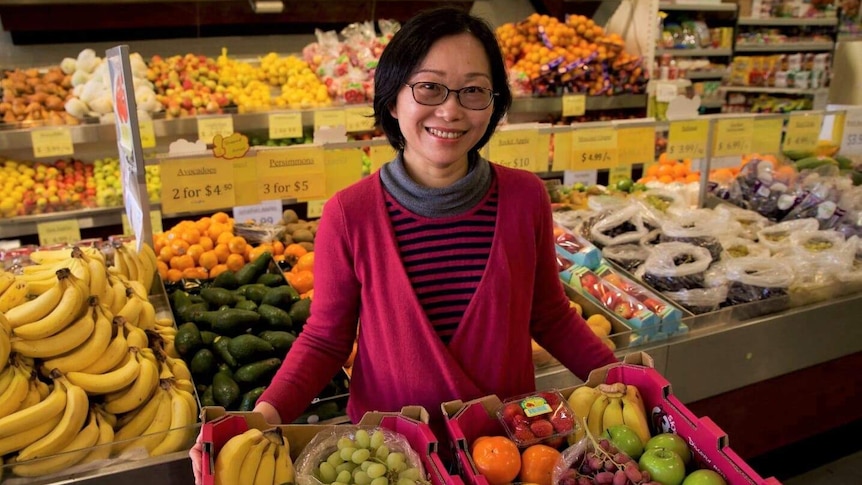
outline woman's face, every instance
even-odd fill
[[[410,170],[422,172],[450,171],[467,165],[469,151],[484,135],[493,111],[492,105],[482,110],[467,109],[460,104],[456,93],[450,92],[444,103],[436,106],[426,106],[416,102],[410,87],[404,86],[399,93],[395,105],[391,110],[392,116],[397,119],[405,141],[404,160]],[[465,33],[442,38],[433,44],[425,58],[408,79],[407,84],[422,83],[439,83],[451,89],[460,89],[468,86],[489,89],[493,89],[489,62],[481,43],[472,35]]]

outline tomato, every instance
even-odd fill
[[[534,483],[540,485],[552,485],[552,477],[554,469],[561,457],[561,453],[556,449],[545,445],[537,444],[531,446],[524,450],[521,459],[522,465],[520,473],[520,480],[523,482]]]
[[[472,457],[478,471],[487,478],[491,485],[502,485],[510,483],[516,478],[521,467],[521,456],[518,448],[513,441],[505,437],[499,436],[478,438],[473,445]]]

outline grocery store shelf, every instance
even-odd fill
[[[735,92],[760,93],[788,94],[793,95],[814,95],[828,93],[829,89],[827,88],[810,89],[792,88],[768,87],[736,86],[722,86],[719,90]]]
[[[737,8],[736,4],[732,3],[703,3],[699,2],[683,3],[673,3],[659,2],[659,9],[665,11],[705,11],[716,12],[720,11],[729,12],[734,12]]]
[[[837,17],[825,18],[788,18],[784,17],[778,18],[758,18],[744,17],[738,19],[737,24],[748,26],[833,26],[837,25],[838,21]]]
[[[708,70],[703,70],[689,71],[685,73],[684,78],[691,80],[716,79],[724,77],[727,73],[727,69],[712,69]]]
[[[689,49],[673,49],[657,48],[655,52],[656,57],[666,54],[676,57],[698,57],[721,56],[730,56],[733,54],[733,50],[729,48],[711,48]]]
[[[862,40],[862,32],[858,32],[856,33],[839,33],[836,39],[840,42],[849,42]]]
[[[588,96],[586,100],[586,111],[595,111],[615,109],[645,108],[647,103],[647,96],[644,94],[624,94],[612,96]],[[540,113],[545,114],[558,113],[562,111],[562,97],[536,97],[514,98],[509,114],[510,119],[513,115],[532,113]]]
[[[737,44],[736,48],[736,52],[798,52],[821,51],[830,51],[834,49],[834,42],[788,42],[777,44],[757,44],[751,45],[741,44]]]
[[[702,101],[700,108],[711,109],[715,109],[720,108],[724,105],[724,101],[721,99],[710,100]]]

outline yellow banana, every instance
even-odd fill
[[[284,444],[280,446],[277,445],[274,481],[271,483],[280,485],[282,484],[295,482],[295,471],[294,466],[290,457],[290,450],[288,441],[284,438]]]
[[[2,370],[6,365],[9,359],[11,353],[10,326],[4,316],[0,312],[0,370]]]
[[[158,456],[178,451],[188,446],[193,430],[190,426],[195,423],[195,416],[192,412],[185,397],[179,393],[183,391],[177,391],[173,389],[169,389],[169,393],[171,397],[171,419],[169,427],[170,430],[161,442],[156,445],[150,452],[150,456]]]
[[[115,435],[113,426],[110,421],[107,414],[98,409],[92,411],[95,415],[99,431],[99,435],[96,443],[89,453],[80,462],[87,463],[95,461],[104,460],[109,458],[112,450],[111,442],[113,444]]]
[[[12,470],[16,475],[26,477],[37,477],[59,472],[80,462],[90,453],[88,449],[97,443],[100,435],[99,427],[94,413],[90,412],[87,422],[66,446],[57,451],[58,455],[42,460],[37,460],[32,463],[26,463],[13,466]]]
[[[177,389],[180,389],[192,394],[194,393],[194,386],[190,380],[184,379],[176,379],[176,378],[172,381]]]
[[[128,296],[126,303],[115,316],[123,317],[128,323],[136,327],[138,326],[138,322],[140,318],[140,315],[143,309],[143,303],[138,297],[133,294]]]
[[[157,270],[157,257],[152,247],[148,243],[143,243],[140,254],[142,262],[146,268],[147,272],[143,281],[142,281],[148,294],[149,293],[154,283]]]
[[[34,375],[30,377],[28,385],[28,391],[27,395],[24,400],[16,411],[20,411],[35,405],[41,402],[42,398],[39,387],[37,385],[38,380]]]
[[[82,372],[70,372],[65,376],[71,383],[82,388],[91,395],[105,394],[117,391],[129,385],[134,381],[138,374],[140,369],[140,364],[137,358],[133,356],[126,363],[115,370],[102,374],[94,374]],[[129,352],[137,353],[137,349],[131,347]]]
[[[120,279],[115,276],[109,276],[108,281],[110,282],[113,295],[111,302],[111,313],[116,316],[126,303],[127,301],[127,288]]]
[[[159,375],[158,368],[155,362],[147,358],[142,357],[140,351],[134,356],[138,359],[140,366],[140,371],[132,384],[127,388],[112,394],[108,394],[105,398],[105,404],[104,409],[108,412],[115,414],[127,413],[136,409],[148,400],[152,396],[159,384]]]
[[[260,460],[257,470],[254,475],[253,485],[273,485],[275,476],[276,456],[278,445],[267,440],[265,443],[266,447]]]
[[[215,479],[215,485],[231,485],[243,482],[240,472],[244,460],[252,448],[263,439],[263,433],[259,430],[255,428],[251,428],[240,435],[237,435],[228,440],[217,455],[216,460],[214,473]]]
[[[177,379],[183,380],[187,380],[191,381],[192,377],[189,369],[186,363],[181,359],[174,358],[166,355],[164,360],[166,364]]]
[[[92,311],[85,311],[83,315],[70,325],[59,332],[49,337],[33,340],[17,338],[12,341],[12,349],[22,355],[37,358],[46,358],[57,357],[78,347],[85,342],[93,334],[95,325]]]
[[[156,312],[154,307],[152,303],[147,300],[142,302],[142,310],[138,322],[138,327],[145,330],[150,330],[155,328],[156,324]]]
[[[0,456],[23,449],[46,435],[59,424],[63,415],[62,410],[49,418],[40,417],[38,423],[19,432],[2,437],[0,437]]]
[[[13,366],[7,366],[0,371],[0,394],[4,393],[11,383],[13,378],[16,374]]]
[[[32,340],[45,338],[58,333],[78,318],[84,308],[87,295],[81,292],[81,288],[71,280],[65,286],[62,297],[57,305],[47,315],[33,322],[20,325],[13,329],[13,334],[21,338]]]
[[[148,348],[148,338],[146,332],[140,328],[136,327],[127,321],[124,326],[129,347],[134,347],[139,349]]]
[[[154,420],[161,407],[161,402],[165,399],[171,399],[163,388],[159,387],[149,401],[142,407],[135,411],[124,416],[117,423],[117,430],[115,434],[115,441],[117,445],[114,450],[119,453],[135,443],[130,440],[141,437]]]
[[[592,405],[601,394],[599,390],[589,386],[583,385],[573,390],[567,401],[573,412],[579,425],[576,428],[574,433],[569,436],[568,440],[569,444],[573,444],[581,440],[586,435],[586,421]]]
[[[107,274],[102,262],[95,258],[91,258],[87,262],[90,277],[89,286],[89,293],[91,296],[95,296],[102,298],[107,289]]]
[[[11,415],[17,411],[25,400],[29,392],[29,374],[27,374],[16,366],[12,366],[13,375],[12,380],[4,392],[0,393],[0,419]]]
[[[43,437],[21,450],[18,455],[18,461],[25,461],[54,454],[65,448],[75,437],[84,424],[89,412],[89,402],[86,392],[78,386],[72,384],[64,378],[60,377],[54,381],[56,386],[61,385],[66,387],[66,402],[62,418],[56,427]]]
[[[16,306],[4,311],[7,319],[13,329],[19,326],[34,322],[44,317],[57,307],[64,293],[65,285],[61,284],[56,284],[60,281],[56,281],[49,290],[41,294],[35,299],[20,303]],[[18,285],[14,285],[7,292],[12,291]]]
[[[15,276],[13,273],[6,271],[0,271],[0,293],[5,292],[15,281]]]
[[[48,396],[43,399],[37,404],[9,415],[0,419],[0,439],[7,438],[34,428],[45,421],[55,416],[61,416],[66,406],[67,400],[67,392],[65,387],[56,383],[55,380],[54,388]]]
[[[90,297],[89,302],[90,306],[87,312],[89,318],[94,319],[94,329],[85,342],[66,353],[43,361],[43,368],[48,370],[57,369],[64,374],[73,371],[80,371],[102,358],[111,340],[113,331],[112,322],[107,318],[99,305],[96,297]]]
[[[604,412],[610,402],[610,398],[606,395],[602,394],[594,401],[590,409],[590,411],[586,421],[588,432],[593,435],[593,437],[598,438],[603,431],[602,423]]]
[[[254,444],[242,461],[239,474],[240,477],[247,477],[246,480],[253,482],[260,465],[263,455],[266,450],[272,443],[267,439],[261,439],[260,441]]]
[[[647,442],[651,436],[645,407],[637,387],[633,385],[627,385],[625,394],[622,399],[623,409],[623,419],[624,423],[635,431],[643,443]]]
[[[102,374],[107,372],[119,365],[128,354],[129,348],[125,335],[125,331],[123,327],[117,323],[112,323],[112,326],[116,328],[116,334],[108,345],[103,354],[98,357],[95,361],[80,371],[81,372],[91,374]]]
[[[624,424],[622,412],[622,404],[621,397],[610,397],[610,401],[604,412],[602,420],[602,432],[612,426]]]
[[[128,449],[145,448],[148,454],[152,454],[152,452],[167,436],[166,432],[170,429],[172,418],[172,398],[166,389],[161,395],[158,409],[155,416],[150,424],[142,434]]]
[[[7,312],[16,307],[22,304],[27,300],[27,296],[29,292],[29,284],[26,282],[16,277],[15,282],[0,295],[0,312]]]
[[[36,388],[39,392],[40,398],[40,402],[46,399],[49,395],[51,391],[50,387],[44,382],[38,379],[34,380]]]
[[[61,264],[69,260],[72,256],[73,250],[70,246],[66,248],[51,250],[38,250],[33,252],[28,256],[31,261],[37,265],[42,265]]]

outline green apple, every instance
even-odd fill
[[[635,431],[627,425],[622,424],[611,426],[605,430],[601,437],[607,439],[620,451],[624,453],[634,460],[637,461],[643,453],[644,447],[639,437]]]
[[[683,460],[686,466],[691,462],[691,453],[685,439],[678,435],[673,433],[663,433],[652,437],[644,446],[644,450],[663,448],[676,452]]]
[[[659,482],[663,485],[681,485],[686,475],[685,464],[680,456],[676,453],[667,449],[659,448],[645,450],[638,463],[641,470],[648,471],[652,480]]]
[[[700,469],[688,474],[681,485],[726,485],[727,483],[722,476],[713,470],[704,469]]]

